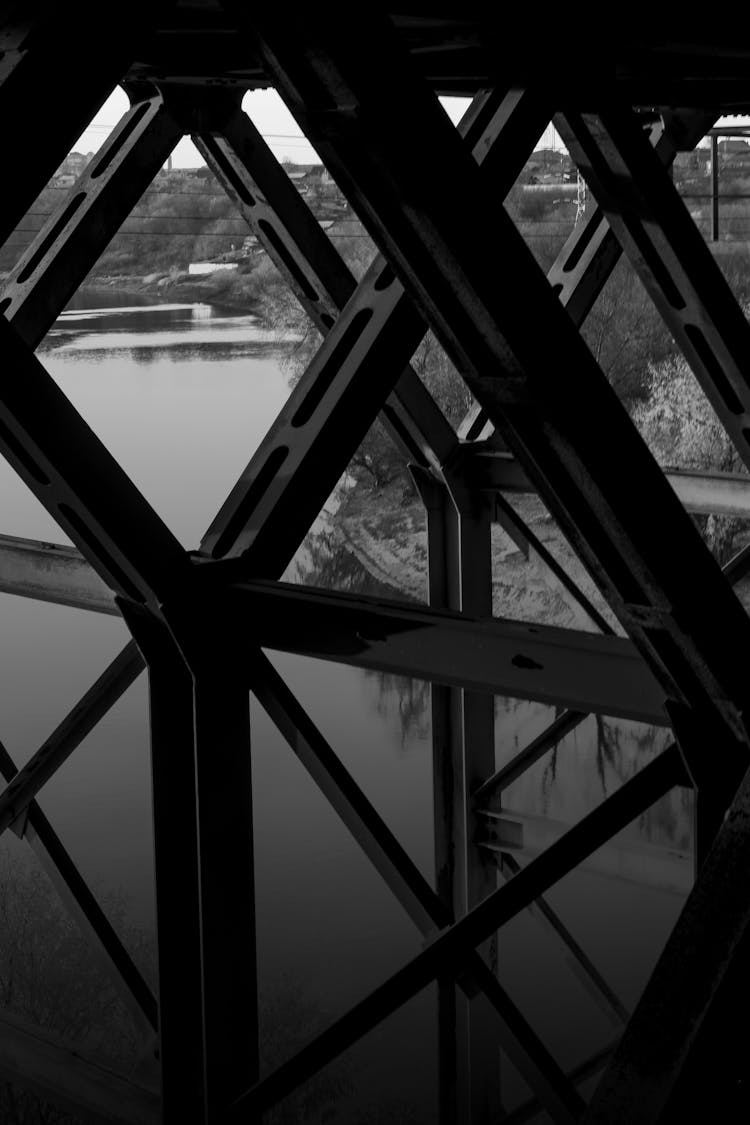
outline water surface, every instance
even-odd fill
[[[281,341],[252,318],[201,304],[151,304],[107,293],[82,293],[57,322],[38,352],[46,368],[186,548],[194,548],[289,393],[282,359],[294,340]],[[260,709],[251,703],[260,975],[273,986],[285,975],[306,994],[321,1021],[345,1010],[422,948],[421,938]],[[433,880],[429,687],[423,683],[290,656],[273,656],[275,664],[427,878]],[[627,1005],[633,1005],[682,902],[690,879],[690,804],[678,790],[547,896]],[[130,920],[146,929],[154,925],[146,687],[143,675],[45,788],[40,800],[81,869],[103,895],[122,893]],[[29,757],[128,638],[121,621],[2,594],[0,736],[19,764]],[[505,797],[509,818],[522,821],[530,859],[664,746],[667,734],[637,725],[591,718],[512,786]],[[563,1065],[575,1066],[616,1032],[572,967],[565,950],[527,914],[504,929],[499,944],[500,978]],[[362,1100],[383,1104],[384,1120],[397,1120],[396,1103],[405,1102],[420,1122],[434,1120],[435,1036],[434,995],[429,989],[344,1061]],[[315,585],[334,573],[340,587],[388,595],[349,554],[331,543],[331,519],[323,516],[291,573]],[[63,533],[4,463],[0,468],[3,533],[64,542]],[[496,701],[497,764],[506,762],[555,716],[551,708],[512,700]],[[506,1061],[503,1066],[503,1097],[508,1106],[523,1098],[525,1087]]]

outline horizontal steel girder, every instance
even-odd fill
[[[628,640],[499,619],[472,619],[454,613],[302,588],[292,584],[257,581],[227,587],[233,614],[247,614],[252,627],[247,634],[253,645],[443,682],[458,687],[559,703],[588,712],[598,712],[668,725],[661,689]],[[93,570],[73,549],[6,537],[0,537],[0,589],[20,595],[112,614],[119,613],[115,600]],[[211,564],[200,564],[198,571],[211,570]]]
[[[668,725],[661,689],[628,640],[499,619],[475,619],[455,613],[366,598],[309,590],[290,584],[260,581],[234,584],[227,590],[226,607],[233,621],[247,623],[245,635],[253,645],[414,677],[477,691],[563,704],[571,708],[631,718],[660,725]]]
[[[111,590],[78,550],[74,547],[3,535],[0,539],[0,590],[11,594],[111,615],[121,616]]]
[[[713,514],[750,519],[750,474],[682,469],[666,469],[664,475],[686,510],[698,514]],[[462,447],[461,465],[471,483],[480,488],[512,493],[536,493],[537,490],[515,457],[508,452],[489,449],[475,449],[470,443]]]

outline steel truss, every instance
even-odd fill
[[[435,36],[454,36],[473,51],[493,29],[448,22],[411,27],[372,10],[299,15],[226,2],[219,18],[231,55],[211,46],[217,72],[184,80],[196,62],[181,35],[179,4],[128,5],[127,31],[93,58],[80,47],[101,5],[4,7],[0,110],[7,144],[24,135],[17,104],[35,106],[45,82],[65,89],[58,114],[4,199],[0,235],[8,236],[114,84],[124,80],[132,107],[9,276],[0,299],[0,450],[79,549],[0,539],[0,589],[124,617],[133,638],[20,772],[0,745],[0,831],[10,828],[34,846],[142,1027],[146,1064],[159,1068],[164,1125],[258,1121],[261,1114],[433,981],[438,982],[441,1122],[488,1125],[501,1115],[498,1048],[514,1061],[536,1098],[508,1119],[526,1121],[541,1104],[556,1122],[657,1122],[703,1100],[695,1076],[710,1061],[735,1112],[744,1063],[727,1030],[747,976],[750,904],[745,885],[750,843],[746,676],[735,655],[749,648],[750,626],[732,587],[750,566],[747,550],[720,572],[682,506],[748,505],[742,482],[669,482],[651,457],[578,332],[623,250],[638,272],[750,468],[750,328],[670,183],[668,168],[678,150],[692,148],[717,118],[721,105],[639,115],[614,83],[559,97],[548,87],[484,80],[457,131],[444,118],[426,68],[448,65]],[[323,337],[320,349],[193,553],[185,551],[52,381],[33,351],[184,133],[189,134]],[[422,952],[275,1072],[259,1081],[249,692],[255,696],[426,940]],[[38,806],[37,795],[145,666],[149,677],[159,972],[159,998],[152,995]],[[639,1004],[631,1015],[544,897],[546,891],[675,785],[698,791],[696,883]],[[261,649],[270,648],[419,676],[432,682],[436,886],[427,883]],[[377,414],[406,456],[428,516],[429,606],[413,607],[289,586],[280,577]],[[593,711],[672,726],[677,741],[533,861],[521,867],[502,840],[502,791]],[[496,971],[498,930],[527,907],[560,939],[622,1033],[610,1046],[566,1076],[502,987]],[[276,86],[383,252],[358,284],[240,106],[251,76]],[[500,204],[553,116],[598,202],[545,278]],[[494,520],[548,568],[601,635],[493,620],[490,532]],[[622,638],[520,519],[502,492],[538,490],[628,636]],[[409,364],[428,326],[443,344],[477,402],[456,433]],[[496,771],[493,692],[552,702],[564,708],[547,730]],[[7,1074],[6,1041],[36,1060],[35,1088],[70,1106],[60,1048],[28,1046],[28,1030],[2,1025],[0,1063]],[[154,1120],[154,1094],[117,1079],[112,1096],[138,1119]],[[604,1074],[588,1107],[576,1087],[603,1068]],[[170,64],[148,67],[158,47]],[[463,88],[454,69],[442,88]]]

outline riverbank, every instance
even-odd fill
[[[130,275],[91,275],[86,281],[85,286],[100,289],[110,289],[124,296],[148,296],[163,302],[201,302],[247,313],[256,312],[258,307],[258,283],[253,273],[242,274],[224,270],[204,275],[191,275],[186,272],[172,270],[168,273],[158,272],[142,276]]]
[[[360,485],[347,491],[336,514],[336,533],[342,543],[375,578],[421,601],[426,601],[428,570],[426,517],[421,501],[413,497],[404,501],[402,484],[395,483],[381,490],[366,489]],[[567,596],[548,569],[534,558],[527,558],[498,524],[492,526],[493,612],[495,616],[595,632],[588,615]],[[609,621],[615,626],[615,619],[539,499],[532,496],[514,497],[514,505],[528,526]]]

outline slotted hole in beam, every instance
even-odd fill
[[[320,299],[317,291],[312,285],[284,243],[271,223],[263,219],[257,223],[293,277],[297,285],[308,299],[316,302]]]
[[[633,221],[626,216],[625,220],[630,236],[636,244],[638,252],[643,259],[655,282],[670,305],[677,311],[684,309],[686,304],[667,268],[661,259],[656,249],[637,220]]]
[[[391,265],[386,265],[379,275],[375,282],[374,287],[376,291],[381,291],[387,289],[395,280],[395,275]]]
[[[219,558],[231,547],[246,525],[257,503],[280,469],[289,452],[287,446],[277,446],[270,454],[216,542],[212,552],[212,557]]]
[[[214,137],[206,135],[200,138],[223,174],[243,203],[250,207],[255,207],[257,202],[227,157]]]
[[[372,309],[366,308],[356,313],[335,347],[331,356],[320,372],[290,421],[294,427],[300,427],[308,422],[348,356],[359,339],[372,316]]]
[[[743,406],[727,377],[704,334],[695,324],[685,324],[685,332],[716,387],[728,409],[735,415],[743,414]]]
[[[131,136],[150,108],[151,103],[145,102],[133,111],[129,121],[123,127],[120,133],[113,141],[111,146],[96,163],[89,177],[94,180],[103,174],[113,161]]]
[[[568,273],[575,270],[599,229],[603,216],[599,210],[595,210],[590,219],[588,217],[580,235],[568,254],[563,267],[564,272]]]
[[[145,600],[142,594],[118,564],[106,550],[101,543],[92,533],[80,516],[68,504],[58,504],[58,511],[63,518],[102,561],[111,575],[132,600],[141,603]]]
[[[51,229],[29,261],[17,278],[18,283],[22,284],[29,278],[39,265],[58,236],[86,199],[86,192],[79,192],[67,205],[62,213],[53,225]]]
[[[49,486],[51,482],[49,478],[30,455],[16,436],[3,421],[0,421],[0,442],[6,446],[10,453],[21,465],[26,472],[39,484],[43,486]]]

